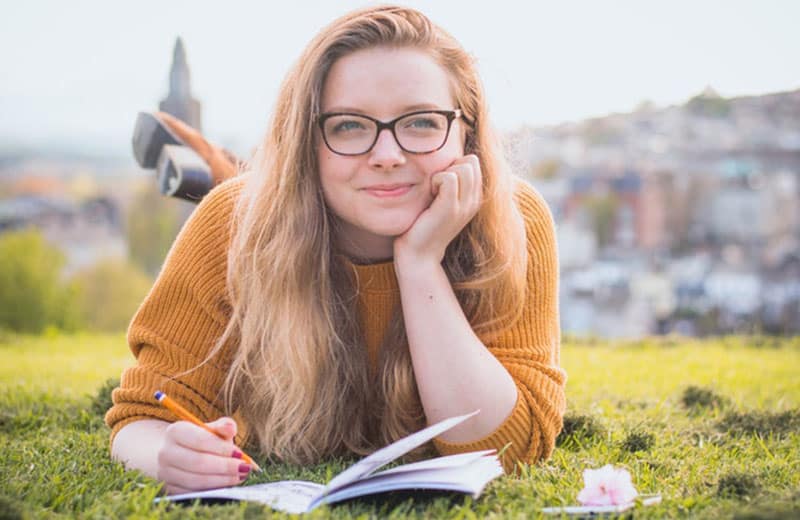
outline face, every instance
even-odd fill
[[[345,156],[334,153],[326,145],[319,130],[316,147],[321,184],[326,202],[339,222],[337,240],[344,251],[363,258],[378,259],[391,257],[393,240],[411,227],[418,217],[432,202],[431,175],[446,169],[456,159],[463,156],[462,121],[455,119],[443,148],[427,154],[406,153],[397,143],[390,130],[383,129],[370,152],[355,156]],[[407,48],[373,48],[354,52],[339,59],[332,66],[323,88],[321,113],[342,112],[361,114],[386,122],[410,112],[421,110],[452,110],[457,108],[452,96],[448,75],[442,67],[423,51]]]

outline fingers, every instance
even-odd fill
[[[242,482],[248,476],[245,474],[241,475],[237,474],[223,474],[219,475],[211,474],[199,474],[187,472],[177,468],[169,467],[161,474],[159,474],[159,479],[165,482],[168,494],[175,494],[197,490],[211,489],[234,486]]]
[[[434,175],[431,182],[433,193],[437,198],[454,199],[458,199],[458,177],[456,173],[448,170],[448,171],[439,172]]]
[[[174,445],[167,450],[160,450],[159,455],[159,463],[163,464],[164,468],[171,468],[195,474],[212,475],[236,475],[240,473],[249,473],[251,468],[239,458],[235,458],[229,455],[225,456],[201,452],[178,445]]]
[[[163,444],[158,453],[158,478],[166,483],[167,493],[177,493],[187,490],[208,489],[235,485],[246,479],[252,468],[241,460],[242,452],[233,444],[232,440],[236,433],[236,423],[228,417],[206,424],[226,437],[223,439],[194,424],[184,421],[175,422],[166,428]]]
[[[220,456],[195,451],[179,446],[174,446],[168,451],[164,451],[159,454],[159,462],[163,464],[164,472],[168,475],[176,472],[189,474],[197,476],[216,476],[230,478],[249,474],[252,468],[248,464],[237,458]],[[191,482],[190,486],[198,486],[198,482]],[[167,481],[172,482],[175,480],[167,478]]]
[[[167,495],[175,495],[189,493],[193,490],[169,484],[166,484],[164,489]]]
[[[482,173],[479,160],[476,155],[470,154],[455,160],[449,169],[457,173],[459,181],[459,203],[463,205],[469,212],[476,212],[482,199]]]
[[[172,440],[175,444],[201,452],[215,454],[221,456],[231,456],[235,448],[232,442],[233,436],[227,436],[223,439],[195,425],[185,421],[179,421],[170,425],[166,430],[167,439]],[[215,425],[217,422],[213,423],[209,423],[209,426]],[[224,433],[230,433],[230,430]]]
[[[483,187],[479,159],[474,155],[468,155],[455,160],[446,170],[432,174],[430,180],[431,191],[433,199],[429,207],[419,215],[413,225],[401,236],[394,241],[395,258],[402,257],[411,261],[422,259],[435,259],[440,262],[448,245],[473,218],[480,208]]]
[[[454,190],[448,190],[451,200],[459,205],[459,210],[472,217],[479,209],[482,198],[482,177],[479,159],[473,154],[469,154],[454,161],[446,171],[435,174],[431,179],[433,196],[438,198],[443,185],[450,181],[455,183]],[[454,173],[452,181],[447,179],[446,173]]]
[[[223,417],[206,425],[219,434],[222,435],[225,440],[232,440],[235,436],[238,429],[235,421],[228,417]]]

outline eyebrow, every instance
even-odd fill
[[[418,103],[416,104],[406,105],[397,113],[401,114],[419,110],[443,110],[447,108],[441,108],[438,104],[432,103]],[[335,106],[323,111],[323,113],[354,113],[367,115],[367,111],[355,107],[347,106]]]

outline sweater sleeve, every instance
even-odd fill
[[[209,355],[228,322],[225,285],[228,247],[231,231],[232,213],[236,196],[241,187],[241,181],[234,179],[215,188],[194,211],[181,230],[166,258],[156,282],[135,315],[128,329],[128,343],[137,363],[123,372],[119,387],[112,392],[112,406],[104,417],[112,432],[112,439],[122,427],[134,421],[148,418],[175,421],[173,414],[158,404],[153,397],[156,390],[162,390],[204,421],[211,421],[223,415],[219,394],[230,362],[231,348],[228,344],[209,360]],[[241,430],[237,440],[241,441],[245,433]]]
[[[526,299],[519,320],[486,346],[510,373],[519,391],[517,401],[511,413],[496,430],[484,438],[468,443],[450,443],[435,438],[434,443],[438,451],[444,455],[476,450],[493,449],[500,450],[507,446],[501,459],[507,472],[513,471],[518,462],[531,463],[548,458],[553,451],[556,437],[561,430],[566,403],[564,388],[567,374],[560,368],[560,335],[558,305],[558,261],[553,219],[546,203],[532,187],[521,181],[517,193],[517,202],[525,222],[528,258]]]

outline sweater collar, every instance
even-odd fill
[[[356,264],[349,260],[347,261],[353,270],[357,280],[359,292],[394,292],[399,291],[397,280],[394,268],[394,264],[391,260],[383,262],[368,264]]]

